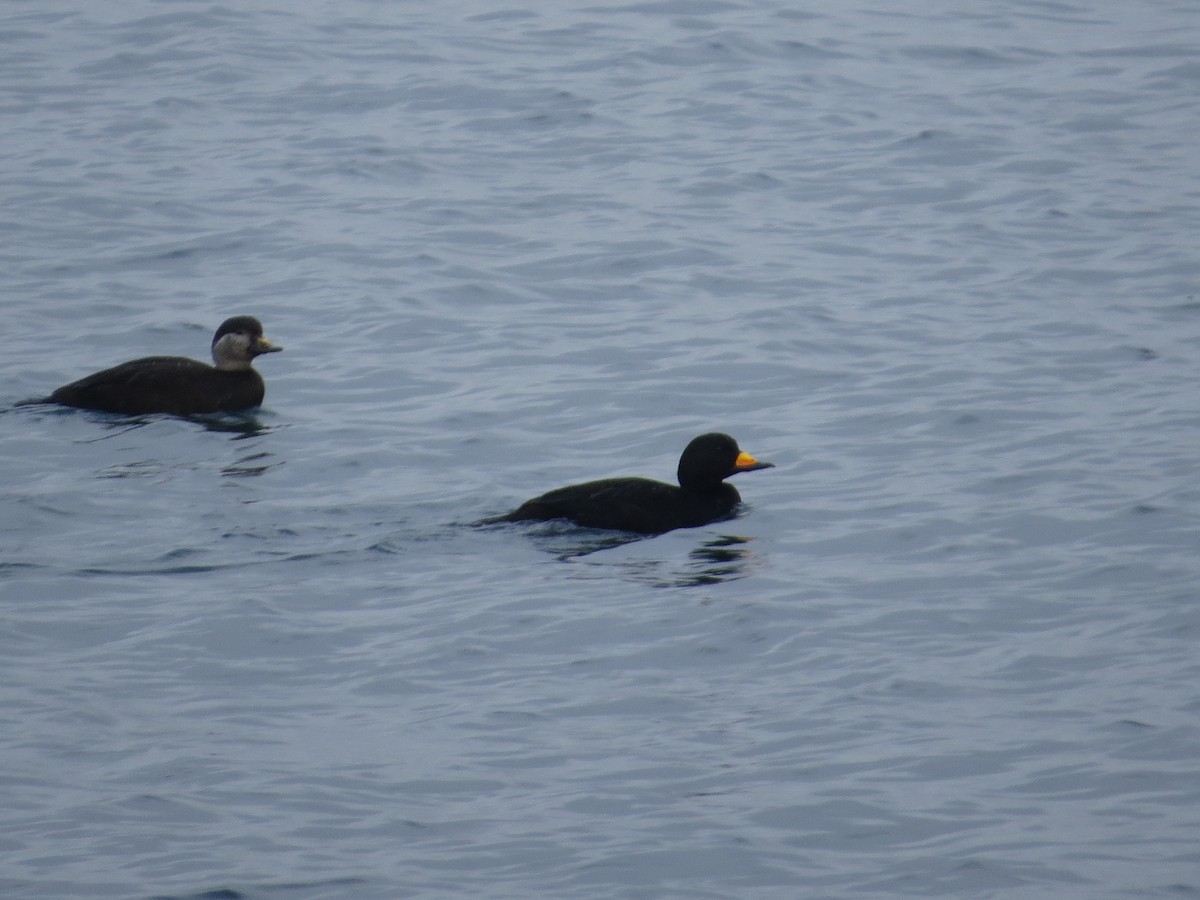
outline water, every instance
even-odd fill
[[[1200,893],[1197,413],[1200,13],[1193,4],[940,3],[832,11],[769,0],[618,5],[316,3],[276,6],[133,1],[99,6],[9,3],[1,30],[4,355],[0,421],[0,891],[5,897],[368,898],[1190,897]],[[748,508],[738,521],[626,543],[555,527],[467,528],[558,484],[623,473],[669,478],[688,438],[717,428],[778,468],[736,478]],[[12,407],[13,403],[134,355],[204,355],[214,326],[237,313],[256,314],[285,352],[258,361],[269,386],[261,413],[209,424]]]

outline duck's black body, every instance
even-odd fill
[[[191,415],[238,411],[261,405],[266,389],[262,377],[250,364],[257,355],[282,350],[263,338],[261,323],[253,317],[239,315],[224,322],[214,335],[212,349],[215,366],[182,357],[149,357],[133,360],[93,374],[59,388],[41,402],[128,415],[158,414]]]
[[[739,492],[723,480],[736,473],[771,467],[772,463],[760,462],[740,450],[735,440],[726,434],[710,433],[694,439],[683,452],[678,469],[679,486],[637,477],[603,479],[560,488],[527,501],[515,510],[487,523],[563,519],[585,527],[628,531],[644,534],[657,534],[679,528],[701,526],[733,517],[740,502]]]
[[[696,527],[731,518],[740,502],[740,495],[732,485],[722,483],[707,492],[686,491],[680,487],[645,478],[626,477],[605,479],[563,487],[527,501],[501,520],[510,521],[565,519],[588,528],[623,530],[645,534],[657,534],[679,528]]]

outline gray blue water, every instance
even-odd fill
[[[107,4],[5,3],[0,26],[0,880],[3,898],[874,898],[1180,898],[1200,896],[1200,7],[1191,1],[797,4],[776,0],[667,0],[614,5],[343,2],[288,4],[123,0]],[[724,430],[777,468],[736,477],[746,505],[738,520],[622,544],[557,526],[466,528],[553,486],[616,474],[671,479],[683,444],[705,430]],[[239,313],[258,315],[285,352],[259,360],[268,395],[257,415],[207,423],[12,406],[122,359],[158,353],[204,357],[215,325]]]

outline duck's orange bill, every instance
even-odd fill
[[[749,454],[744,451],[741,451],[735,461],[735,471],[747,471],[771,467],[775,465],[767,462],[761,462]]]

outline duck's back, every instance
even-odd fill
[[[515,510],[495,521],[512,521],[566,519],[584,527],[621,530],[646,534],[658,534],[678,528],[696,527],[733,517],[741,497],[733,486],[722,483],[707,491],[688,491],[676,486],[645,478],[627,477],[600,480],[563,487],[527,501]]]
[[[161,414],[188,415],[235,411],[260,405],[265,394],[264,381],[252,367],[228,372],[186,357],[147,357],[130,361],[96,373],[57,389],[45,401],[73,407],[130,415]]]

